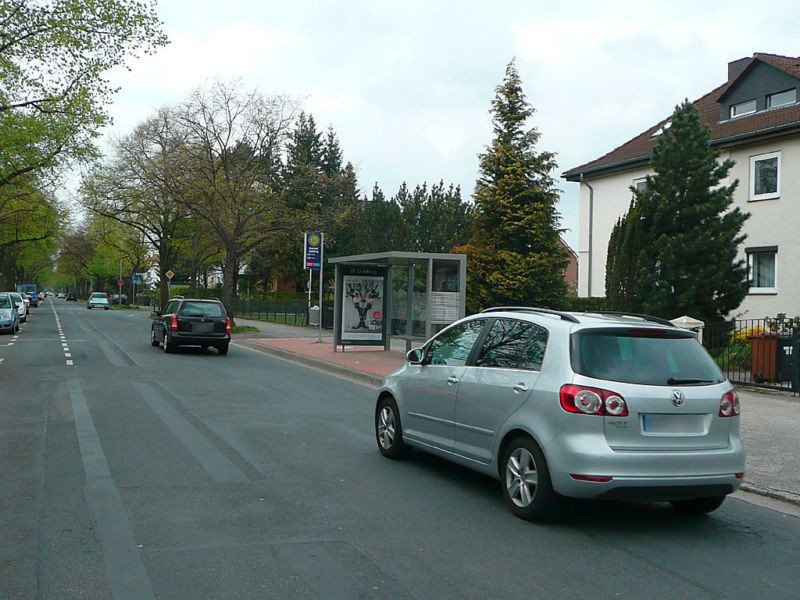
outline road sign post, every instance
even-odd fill
[[[324,311],[322,306],[323,296],[323,256],[324,236],[322,232],[313,232],[304,234],[304,268],[309,270],[309,279],[308,302],[310,310],[311,295],[312,271],[319,270],[319,308],[320,312],[318,341],[322,342],[322,328]]]
[[[167,278],[168,282],[168,295],[171,299],[171,279],[174,277],[175,273],[170,269],[164,274]]]
[[[142,280],[141,275],[134,273],[131,277],[132,288],[132,292],[133,304],[136,305],[136,286],[141,284]]]

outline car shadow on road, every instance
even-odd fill
[[[701,538],[710,534],[719,534],[721,530],[730,530],[733,526],[729,519],[719,519],[716,515],[725,514],[725,505],[715,513],[702,516],[679,515],[665,502],[635,502],[580,499],[561,497],[557,511],[550,520],[537,526],[567,527],[598,534],[629,534],[639,536],[646,536],[654,533],[679,538],[687,535],[694,538]],[[505,508],[500,481],[425,452],[415,450],[409,461],[411,467],[460,488],[458,492],[496,505]]]

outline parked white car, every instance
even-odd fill
[[[19,320],[22,324],[27,322],[28,304],[23,297],[19,292],[8,292],[9,297],[11,298],[14,304],[17,309]]]

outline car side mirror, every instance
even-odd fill
[[[422,348],[417,348],[409,351],[406,356],[407,359],[410,364],[423,364],[424,353]]]

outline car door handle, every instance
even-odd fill
[[[448,384],[454,384],[458,383],[458,379],[456,376],[452,375],[447,379]]]
[[[521,393],[529,391],[529,387],[525,384],[523,383],[519,383],[515,385],[514,384],[513,389],[515,393]]]

